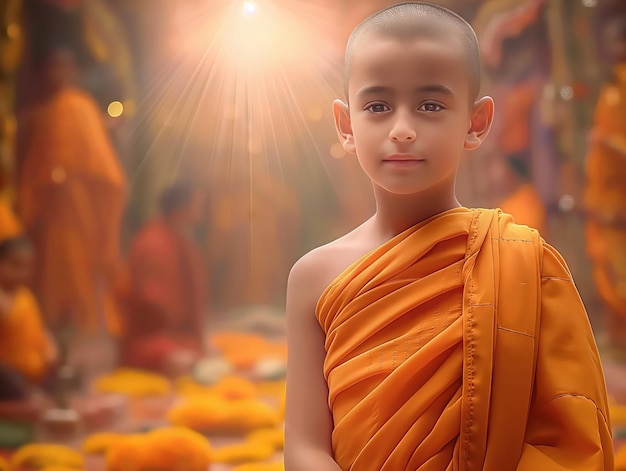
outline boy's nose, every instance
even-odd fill
[[[416,132],[407,120],[401,119],[396,122],[390,131],[389,136],[390,140],[397,142],[413,142],[416,138]]]

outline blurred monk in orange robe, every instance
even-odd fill
[[[596,108],[594,123],[591,133],[590,145],[585,165],[587,180],[584,197],[587,214],[586,231],[587,252],[592,263],[594,280],[598,291],[608,309],[607,331],[615,345],[626,346],[626,20],[621,19],[612,21],[605,29],[607,49],[611,54],[615,65],[613,70],[612,79],[603,86]]]
[[[6,389],[12,383],[6,375],[18,378],[17,384],[22,383],[36,385],[41,384],[49,374],[57,356],[55,344],[44,325],[38,304],[33,295],[26,285],[32,271],[33,259],[33,250],[29,241],[21,236],[0,240],[0,374],[2,385],[0,397],[6,397]]]
[[[172,186],[162,194],[160,204],[161,216],[150,222],[139,232],[132,244],[128,257],[128,281],[122,288],[120,296],[123,307],[123,326],[120,347],[120,361],[123,365],[158,370],[167,370],[180,360],[184,363],[187,357],[190,363],[204,352],[204,326],[208,301],[208,277],[204,259],[194,240],[194,230],[201,220],[203,205],[200,194],[189,185],[183,183]]]
[[[105,326],[110,330],[115,330],[116,318],[111,288],[119,261],[120,226],[126,197],[125,177],[104,125],[100,110],[92,98],[72,85],[75,70],[73,58],[69,53],[57,52],[49,56],[43,67],[42,84],[42,96],[24,114],[21,121],[21,154],[18,190],[18,204],[22,221],[38,252],[34,286],[44,312],[53,328],[67,321],[80,330],[100,330]],[[72,319],[62,319],[62,312],[71,312]]]
[[[522,159],[508,158],[505,164],[505,172],[503,180],[509,191],[508,195],[503,198],[497,206],[504,212],[513,216],[517,224],[521,224],[538,230],[541,235],[545,238],[547,237],[546,210],[545,206],[541,198],[531,183],[526,163]]]

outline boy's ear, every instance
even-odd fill
[[[494,116],[494,100],[490,97],[487,96],[480,99],[474,104],[470,121],[470,126],[465,141],[464,147],[468,150],[474,150],[480,147],[482,143],[488,135],[492,125]]]
[[[333,103],[333,112],[336,130],[340,141],[345,151],[351,154],[356,154],[356,150],[355,146],[348,105],[344,102],[340,100],[335,100]]]

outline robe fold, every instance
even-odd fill
[[[323,370],[329,386],[329,403],[334,422],[332,441],[335,459],[343,470],[500,471],[611,470],[613,456],[604,378],[589,322],[567,267],[557,252],[541,240],[536,230],[513,224],[511,217],[498,211],[458,208],[443,213],[409,229],[361,258],[332,282],[319,299],[316,314],[326,336],[327,354]]]

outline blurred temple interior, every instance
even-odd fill
[[[281,470],[286,356],[284,302],[288,270],[300,256],[356,227],[374,212],[370,183],[352,156],[345,155],[333,125],[332,100],[343,97],[343,51],[350,32],[366,16],[395,1],[373,0],[0,0],[0,425],[0,470],[71,469],[91,471],[204,470]],[[496,100],[496,120],[486,144],[464,159],[458,181],[458,198],[466,207],[498,207],[535,229],[566,258],[588,313],[602,355],[610,397],[618,469],[626,470],[626,266],[626,0],[432,0],[458,12],[473,25],[481,42],[483,92]],[[174,460],[178,452],[191,460],[182,467],[150,468],[149,460]],[[190,429],[207,435],[213,451],[208,459],[206,445]],[[151,449],[168,449],[160,458]]]

